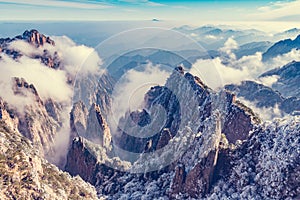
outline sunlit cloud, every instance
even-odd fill
[[[254,17],[259,19],[270,20],[275,20],[286,19],[290,17],[288,16],[294,16],[294,21],[295,21],[299,20],[300,0],[296,0],[292,1],[280,1],[272,2],[265,6],[259,7],[257,10],[258,12],[252,15]]]
[[[160,3],[147,0],[119,0],[119,2],[125,2],[131,4],[143,5],[150,6],[167,6],[164,4]]]
[[[0,0],[0,3],[13,4],[22,5],[39,6],[56,7],[71,8],[90,9],[101,9],[114,7],[112,5],[101,2],[80,1],[71,1],[51,0]]]

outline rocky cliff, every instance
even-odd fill
[[[230,162],[232,158],[230,153],[239,143],[248,139],[260,122],[259,118],[248,108],[239,102],[235,101],[234,95],[227,91],[215,92],[209,88],[198,78],[189,73],[184,73],[183,68],[177,67],[167,81],[166,85],[152,87],[145,96],[144,109],[128,113],[120,121],[117,134],[112,141],[115,147],[122,149],[121,153],[115,150],[111,155],[102,148],[96,149],[95,144],[83,139],[74,140],[68,154],[66,170],[75,175],[79,175],[94,185],[100,193],[110,198],[129,198],[133,199],[162,197],[169,198],[185,198],[190,197],[203,198],[210,194],[212,189],[232,167]],[[87,112],[80,102],[76,107],[82,114]],[[110,160],[120,159],[116,165]],[[119,164],[128,166],[120,168]],[[154,188],[160,188],[157,192]],[[79,124],[86,124],[85,121]]]
[[[0,198],[4,200],[13,199],[98,199],[94,188],[85,182],[79,177],[72,177],[68,174],[59,170],[59,169],[42,158],[32,144],[32,142],[16,131],[12,130],[5,120],[6,111],[2,111],[3,117],[0,121],[0,172]]]
[[[142,152],[146,149],[149,151],[156,151],[158,143],[160,148],[162,144],[167,144],[169,140],[176,135],[180,128],[191,123],[195,123],[195,132],[202,132],[204,121],[211,116],[213,111],[218,109],[225,114],[222,118],[223,122],[222,131],[230,143],[234,143],[238,140],[244,140],[248,138],[254,124],[259,123],[258,117],[248,108],[241,103],[235,100],[235,96],[229,92],[225,91],[223,93],[217,94],[209,88],[198,78],[189,73],[184,73],[180,67],[172,73],[165,86],[156,86],[151,88],[147,93],[145,97],[145,109],[141,111],[136,111],[126,115],[120,122],[119,127],[119,131],[124,131],[119,133],[120,137],[116,142],[123,149],[133,152]],[[152,137],[137,137],[149,134],[155,135]],[[157,134],[148,133],[158,128]],[[215,96],[219,96],[220,100],[214,100]],[[162,107],[164,111],[158,110],[158,106]],[[152,145],[146,148],[150,140]],[[161,112],[165,112],[165,116],[162,116]]]
[[[60,121],[61,123],[60,115],[62,108],[60,104],[54,102],[50,99],[47,101],[43,101],[39,96],[37,91],[33,85],[28,83],[23,79],[18,78],[14,78],[13,83],[15,87],[13,88],[15,95],[22,95],[27,97],[31,99],[29,104],[25,105],[22,113],[21,111],[12,105],[6,102],[1,99],[1,105],[2,118],[14,129],[19,131],[23,135],[32,141],[34,146],[39,152],[41,156],[50,157],[55,153],[53,146],[54,144],[54,139],[59,130],[61,126]]]

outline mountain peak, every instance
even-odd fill
[[[37,30],[33,29],[29,31],[27,30],[23,33],[20,39],[26,40],[28,42],[37,46],[42,46],[47,43],[54,46],[55,44],[55,43],[51,38],[40,33]]]

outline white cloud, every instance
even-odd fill
[[[58,51],[64,66],[65,70],[69,73],[74,76],[78,71],[81,75],[85,75],[88,73],[93,73],[93,74],[98,72],[101,65],[102,65],[102,61],[97,52],[92,48],[88,47],[84,45],[77,45],[69,38],[65,36],[58,37],[54,36],[50,37],[53,38],[56,44],[54,49],[52,50]]]
[[[252,109],[257,115],[265,121],[271,121],[275,119],[273,118],[281,118],[287,115],[289,115],[280,110],[278,104],[275,104],[274,107],[263,107],[261,108],[257,107],[256,102],[252,102],[240,97],[239,100],[248,107]]]
[[[253,17],[255,17],[259,19],[269,20],[281,18],[288,16],[299,15],[300,5],[300,0],[295,0],[293,1],[279,1],[273,2],[266,6],[260,7],[258,9],[258,13],[253,14]]]
[[[9,49],[11,49],[16,51],[23,52],[21,53],[27,56],[30,57],[34,55],[42,55],[43,51],[41,48],[37,48],[34,46],[23,40],[14,40],[16,41],[12,41],[9,45]]]
[[[50,36],[55,42],[55,47],[49,44],[45,44],[41,47],[37,48],[27,42],[22,40],[18,40],[14,41],[9,44],[9,49],[15,50],[20,52],[24,55],[28,57],[33,57],[36,55],[43,55],[43,51],[45,50],[49,51],[50,55],[54,58],[54,53],[57,52],[59,56],[62,65],[65,71],[69,73],[70,75],[75,76],[78,71],[82,75],[86,75],[88,72],[93,74],[98,72],[102,63],[102,61],[95,49],[84,45],[78,45],[74,43],[71,39],[66,36]]]
[[[288,63],[289,62],[294,61],[292,60],[300,61],[300,50],[294,49],[291,50],[291,51],[285,54],[277,56],[278,57],[273,58],[270,62],[270,64],[274,65],[278,67],[282,66]]]
[[[25,97],[15,96],[12,91],[12,77],[24,78],[29,84],[33,84],[42,100],[50,98],[58,102],[66,102],[71,100],[72,92],[72,86],[66,83],[70,75],[74,79],[79,70],[79,76],[83,76],[89,73],[95,74],[96,73],[101,73],[99,69],[102,63],[102,61],[96,51],[92,48],[82,45],[76,45],[72,40],[65,36],[54,36],[50,38],[55,40],[55,47],[49,44],[45,44],[37,48],[25,41],[21,40],[16,40],[10,43],[8,47],[9,49],[18,51],[23,55],[19,59],[15,60],[3,53],[1,54],[2,58],[0,61],[1,66],[0,73],[4,75],[0,77],[1,85],[6,90],[1,95],[6,101],[11,102],[15,105],[20,101],[16,100],[21,98],[20,104],[26,105],[25,102],[31,102],[23,100]],[[45,49],[48,51],[52,58],[54,57],[54,53],[57,52],[59,56],[59,60],[61,65],[61,69],[52,69],[44,65],[37,59],[32,59],[37,55],[43,55]]]
[[[100,72],[99,68],[102,63],[102,61],[97,53],[94,49],[83,45],[77,45],[70,39],[64,36],[60,37],[53,36],[52,38],[55,42],[55,46],[48,44],[38,47],[32,45],[25,41],[19,40],[15,40],[9,44],[8,49],[20,52],[22,56],[15,60],[6,54],[4,53],[0,53],[0,77],[1,97],[4,101],[8,102],[10,106],[16,108],[21,114],[24,113],[25,106],[31,105],[35,106],[35,95],[28,90],[22,90],[22,95],[18,95],[14,94],[14,90],[15,84],[12,79],[13,77],[24,78],[24,80],[30,84],[33,84],[37,91],[40,98],[44,101],[50,98],[57,103],[61,103],[63,107],[61,113],[59,113],[61,126],[57,134],[54,139],[53,147],[56,153],[47,159],[55,164],[62,166],[66,155],[70,137],[69,114],[72,104],[73,87],[67,83],[69,77],[75,78],[79,69],[80,71],[80,76],[90,73],[94,74]],[[53,58],[56,51],[58,53],[60,64],[61,64],[59,69],[53,69],[45,65],[38,59],[34,59],[36,55],[44,55],[44,50],[48,51],[49,55]]]
[[[66,158],[68,151],[70,140],[70,133],[71,135],[69,115],[72,106],[68,106],[64,108],[60,114],[62,119],[61,118],[62,125],[57,133],[54,137],[53,146],[54,151],[54,155],[51,155],[46,159],[50,162],[54,164],[59,167],[63,168],[65,166]]]
[[[0,78],[1,83],[8,93],[4,92],[0,94],[6,101],[11,102],[10,96],[6,96],[12,91],[12,77],[16,77],[23,78],[30,84],[34,85],[38,92],[40,97],[43,99],[51,98],[55,100],[60,102],[64,101],[68,101],[71,97],[72,93],[71,87],[67,84],[66,80],[66,72],[61,70],[54,70],[45,66],[46,65],[41,64],[39,60],[36,60],[23,56],[16,61],[11,58],[5,54],[1,54],[2,59],[0,62],[1,63],[0,74],[4,74]]]
[[[226,52],[236,49],[238,49],[238,44],[234,39],[230,37],[230,39],[229,37],[225,43],[224,42],[224,47],[223,47],[219,50]]]
[[[226,42],[225,42],[223,47],[219,49],[220,51],[225,53],[225,55],[226,53],[228,57],[233,60],[237,58],[236,57],[234,53],[233,54],[232,50],[235,50],[239,48],[238,44],[234,39],[230,37],[231,38],[228,38]]]
[[[274,75],[272,76],[268,76],[259,78],[259,81],[264,85],[269,86],[267,87],[272,87],[272,85],[278,81],[279,77],[280,76]]]
[[[206,39],[210,39],[214,40],[218,39],[216,36],[212,35],[206,35],[205,37]]]
[[[166,81],[170,74],[170,73],[160,69],[158,65],[153,66],[151,62],[146,65],[141,67],[145,69],[140,71],[141,70],[132,69],[127,72],[119,81],[116,85],[113,92],[113,103],[112,107],[113,117],[117,122],[119,118],[124,115],[126,111],[130,110],[133,111],[139,109],[142,105],[143,99],[144,101],[144,96],[149,89],[153,86],[158,85],[164,85]]]

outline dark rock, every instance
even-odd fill
[[[83,141],[83,139],[79,137],[79,138],[74,138],[71,146],[67,156],[67,160],[65,168],[66,172],[67,171],[72,175],[74,176],[79,175],[86,181],[92,184],[95,184],[96,180],[95,178],[97,159],[94,155],[91,154],[89,150],[85,148]]]
[[[183,192],[184,185],[186,180],[186,173],[184,165],[182,166],[178,165],[180,166],[177,166],[175,170],[175,174],[172,182],[173,182],[171,191],[172,189],[172,193],[171,197],[174,194],[179,194],[177,193]]]

